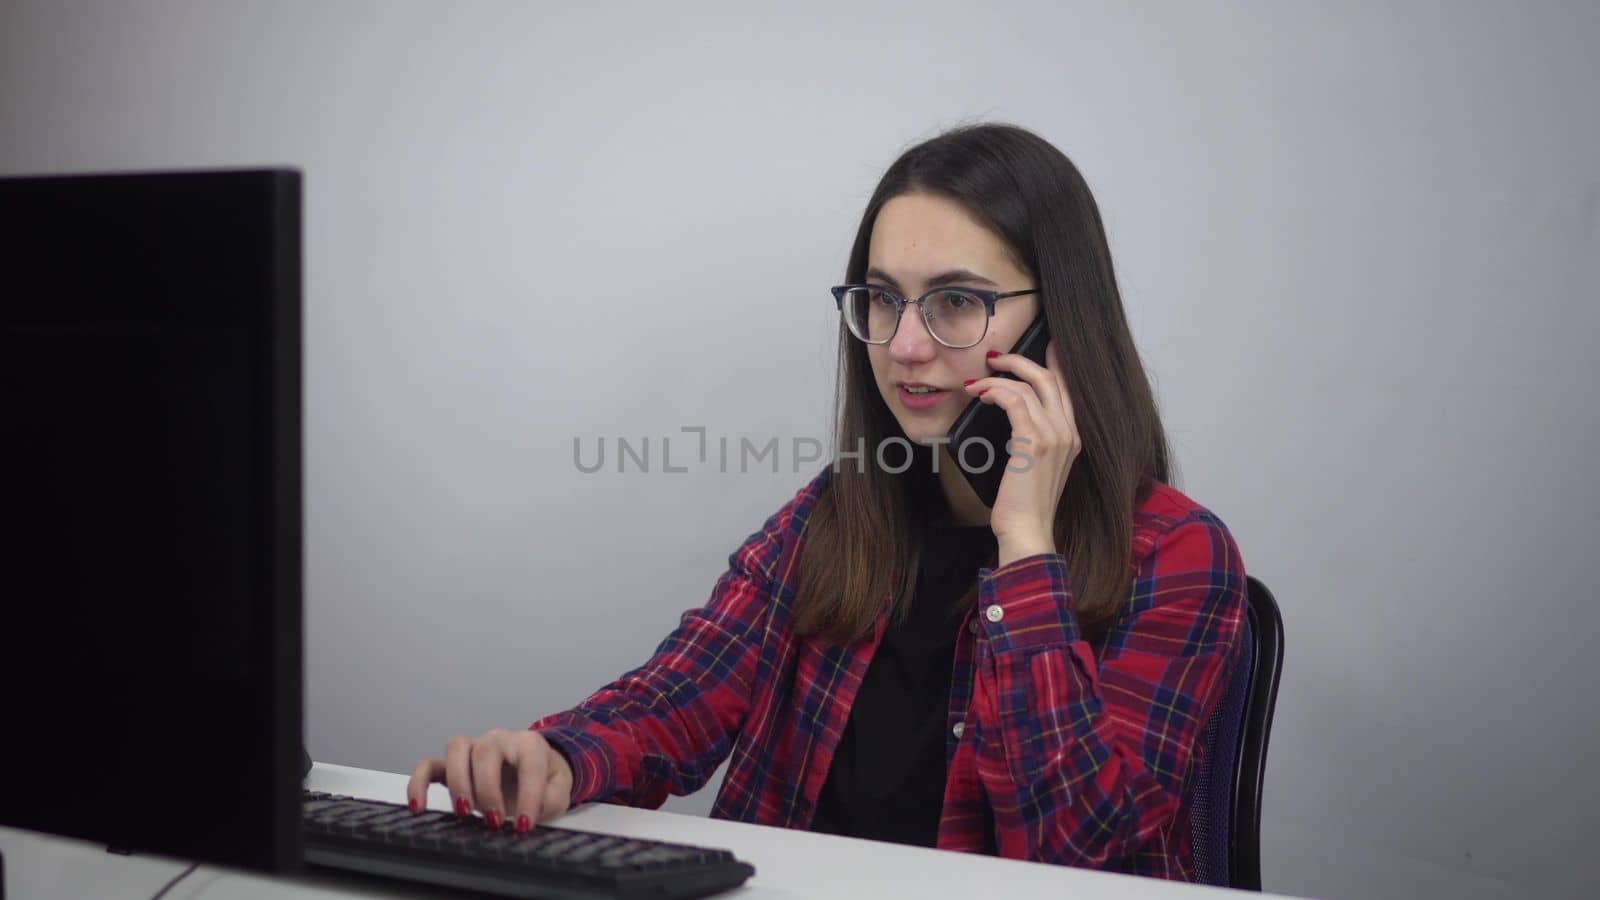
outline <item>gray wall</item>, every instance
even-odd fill
[[[1600,267],[1600,120],[1594,107],[1600,15],[1595,4],[1021,3],[792,8],[705,4],[5,2],[0,8],[0,172],[291,163],[306,171],[306,445],[307,727],[311,752],[324,761],[403,771],[454,734],[526,725],[641,660],[685,608],[702,602],[732,549],[820,466],[794,463],[792,437],[825,437],[835,319],[825,288],[839,279],[856,218],[880,170],[909,142],[972,116],[1017,120],[1058,143],[1086,172],[1105,214],[1136,335],[1156,380],[1187,490],[1232,525],[1250,568],[1278,591],[1289,635],[1266,793],[1265,876],[1269,889],[1329,897],[1575,895],[1593,878],[1586,860],[1597,802],[1593,575],[1596,341]],[[780,439],[780,471],[718,472],[717,438]],[[702,425],[714,452],[683,475],[661,472],[660,438]],[[615,472],[616,437],[651,438],[652,471]],[[572,447],[607,437],[608,472],[580,474]],[[671,806],[708,810],[710,791]]]

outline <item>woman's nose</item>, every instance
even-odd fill
[[[925,361],[932,358],[937,352],[939,345],[931,336],[919,308],[908,303],[901,313],[901,317],[895,334],[889,344],[890,356],[897,361]]]

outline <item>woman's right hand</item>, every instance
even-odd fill
[[[473,740],[458,735],[447,742],[444,759],[424,759],[417,764],[407,788],[407,801],[414,814],[425,809],[428,786],[435,782],[447,785],[456,814],[467,817],[476,809],[483,812],[488,826],[497,831],[504,821],[514,821],[517,833],[525,833],[536,824],[553,820],[570,806],[573,778],[569,762],[536,731],[494,729]]]

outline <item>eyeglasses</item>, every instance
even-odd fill
[[[1038,293],[1037,288],[1000,293],[966,288],[936,288],[913,300],[905,298],[889,288],[872,285],[842,285],[831,288],[839,309],[851,333],[866,344],[880,345],[888,343],[896,333],[905,307],[912,303],[918,307],[930,334],[939,343],[953,350],[973,347],[984,339],[998,300]]]

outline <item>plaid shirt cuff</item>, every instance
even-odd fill
[[[604,798],[613,792],[614,759],[611,749],[596,735],[570,725],[543,725],[537,722],[530,728],[539,732],[553,748],[566,759],[573,774],[570,805],[574,807],[597,798]]]
[[[979,592],[977,620],[987,636],[988,647],[995,655],[1012,651],[1072,644],[1081,638],[1073,610],[1067,561],[1059,552],[1023,557],[997,569],[979,569]]]

